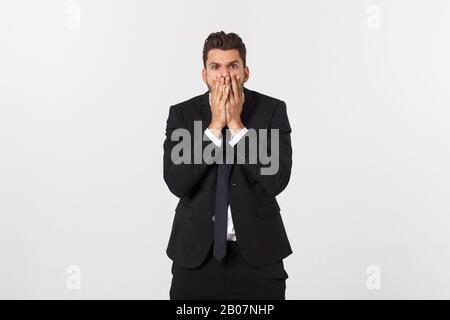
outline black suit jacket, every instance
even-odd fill
[[[279,169],[275,175],[260,175],[260,168],[270,166],[261,164],[259,157],[256,164],[247,160],[244,164],[233,163],[229,185],[229,200],[237,241],[242,255],[250,265],[258,267],[273,263],[290,255],[292,251],[280,213],[280,208],[275,197],[286,188],[290,178],[292,164],[291,131],[286,109],[286,104],[282,101],[248,89],[244,87],[245,100],[241,116],[242,123],[249,129],[269,129],[266,135],[270,137],[270,129],[279,129]],[[214,236],[214,217],[217,174],[217,164],[207,164],[203,159],[201,164],[194,164],[193,160],[188,164],[174,164],[171,160],[171,150],[180,141],[171,141],[171,135],[174,129],[185,128],[194,136],[194,121],[202,121],[202,137],[211,120],[211,111],[209,101],[209,91],[203,94],[170,107],[164,144],[164,179],[170,191],[180,199],[176,208],[169,241],[166,251],[169,258],[187,268],[197,267],[203,262],[213,242]],[[203,149],[213,142],[209,141],[199,141]],[[222,147],[228,142],[224,137]],[[266,147],[270,149],[270,138]],[[237,144],[234,148],[237,156]],[[243,143],[245,136],[238,143]]]

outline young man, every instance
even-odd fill
[[[202,78],[209,90],[203,94],[170,107],[164,144],[164,179],[170,191],[180,199],[176,208],[166,255],[172,259],[172,280],[169,294],[172,299],[285,299],[286,280],[288,276],[282,260],[292,253],[280,213],[280,208],[275,197],[285,189],[289,181],[292,167],[291,130],[284,102],[243,87],[249,78],[249,69],[246,63],[246,48],[238,34],[222,32],[211,33],[204,42]]]

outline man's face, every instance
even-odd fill
[[[249,77],[249,71],[248,66],[244,68],[242,59],[240,58],[239,51],[235,49],[226,50],[216,49],[211,49],[208,53],[206,64],[206,69],[202,69],[202,76],[203,80],[207,85],[210,93],[212,90],[213,79],[217,76],[215,75],[227,76],[235,74],[241,79],[239,85],[241,89]]]

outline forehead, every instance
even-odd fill
[[[214,63],[227,64],[235,60],[240,61],[238,62],[242,63],[239,53],[240,52],[236,49],[223,50],[219,49],[212,49],[208,51],[207,62],[208,63]]]

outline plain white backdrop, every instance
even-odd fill
[[[247,46],[251,77],[245,87],[286,101],[292,130],[293,168],[290,184],[277,199],[294,253],[284,261],[288,274],[286,299],[373,299],[450,298],[450,134],[449,119],[450,47],[447,34],[450,29],[450,2],[443,0],[426,0],[192,1],[83,0],[75,1],[0,1],[0,299],[168,299],[171,260],[165,254],[177,198],[170,193],[162,178],[162,146],[169,106],[207,91],[201,79],[203,41],[212,31],[238,32]]]

